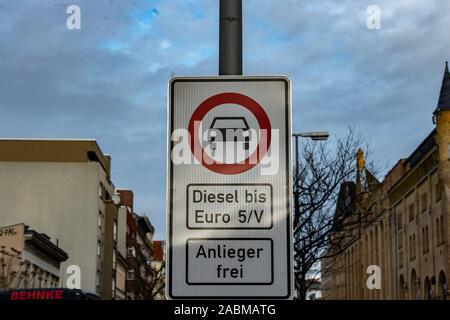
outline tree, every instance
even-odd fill
[[[139,281],[135,282],[135,285],[129,290],[133,293],[134,299],[154,300],[160,298],[161,294],[164,290],[165,286],[165,262],[153,260],[151,258],[151,249],[147,246],[136,243],[134,247],[136,251],[136,257],[133,261],[133,264],[137,266],[139,270],[137,276]]]
[[[165,261],[153,261],[151,262],[150,275],[150,279],[149,283],[151,290],[151,297],[153,300],[160,299],[164,296],[165,282]]]
[[[373,203],[366,204],[367,192],[375,192],[381,186],[373,174],[374,170],[368,171],[360,146],[366,145],[360,135],[356,135],[353,129],[349,129],[348,134],[342,138],[337,138],[334,144],[322,142],[304,141],[299,159],[300,167],[299,173],[294,170],[294,219],[293,223],[294,233],[294,258],[295,286],[298,299],[305,300],[310,287],[319,281],[325,274],[333,272],[334,266],[320,266],[321,259],[331,257],[341,253],[358,239],[360,225],[370,222]],[[359,212],[354,212],[357,207]]]

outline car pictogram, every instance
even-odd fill
[[[215,150],[217,146],[217,143],[233,142],[237,144],[240,143],[243,150],[249,150],[249,142],[250,136],[248,131],[249,129],[248,123],[244,117],[215,117],[212,122],[209,130],[211,130],[210,135],[211,150]]]

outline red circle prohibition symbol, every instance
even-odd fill
[[[245,95],[237,93],[222,93],[213,96],[207,99],[200,104],[191,116],[188,126],[191,152],[203,166],[212,171],[217,173],[229,175],[237,174],[245,172],[256,166],[264,157],[270,147],[271,139],[271,128],[270,121],[266,113],[259,103],[253,99]],[[218,106],[226,103],[230,103],[244,107],[254,115],[258,122],[260,130],[260,137],[257,148],[251,155],[241,162],[229,164],[219,162],[210,158],[201,145],[198,132],[198,125],[209,111]],[[267,141],[265,146],[260,145],[261,141]],[[200,150],[200,152],[195,152],[195,150]]]

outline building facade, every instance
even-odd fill
[[[0,290],[35,288],[58,288],[60,279],[60,264],[68,259],[67,253],[51,241],[47,235],[36,231],[21,223],[19,224],[0,228]]]
[[[151,274],[152,267],[151,263],[152,251],[152,243],[154,232],[154,228],[147,217],[133,213],[132,217],[135,222],[136,227],[130,234],[128,246],[129,253],[128,258],[129,269],[127,275],[127,293],[131,299],[138,300],[153,300],[152,289]]]
[[[107,300],[116,299],[116,292],[117,280],[116,273],[117,269],[118,251],[117,247],[119,230],[118,229],[118,206],[120,202],[120,198],[114,198],[117,196],[113,194],[112,200],[105,200],[105,209],[103,229],[103,249],[102,256],[103,254],[102,276],[102,298]]]
[[[111,158],[107,155],[103,154],[95,140],[43,140],[21,139],[1,139],[0,144],[0,225],[11,225],[23,222],[48,235],[66,251],[69,257],[61,266],[61,277],[59,285],[65,287],[67,277],[66,268],[72,265],[78,266],[80,271],[81,289],[86,292],[96,293],[102,298],[109,298],[112,293],[107,288],[112,286],[112,266],[109,260],[105,262],[105,235],[110,234],[104,229],[110,216],[114,217],[115,205],[111,203],[114,187],[110,175]]]
[[[124,257],[125,259],[123,266],[127,268],[125,276],[125,291],[126,299],[131,300],[148,300],[153,299],[151,281],[152,242],[154,233],[154,227],[146,216],[134,213],[134,198],[132,190],[121,190],[117,190],[121,200],[119,211],[119,230],[126,229],[125,233],[119,232],[118,249],[122,254],[126,250]]]
[[[381,182],[376,182],[376,188],[367,184],[367,180],[357,178],[356,182],[349,182],[355,187],[348,189],[365,192],[365,206],[355,208],[346,219],[352,219],[352,215],[357,215],[369,205],[373,210],[366,220],[353,230],[357,240],[347,245],[343,244],[344,250],[337,252],[328,249],[322,262],[323,270],[332,270],[322,277],[322,293],[324,299],[446,299],[448,295],[448,280],[450,265],[449,251],[450,247],[450,73],[446,64],[441,90],[437,107],[433,114],[434,129],[407,159],[400,159]],[[362,153],[358,153],[358,167],[359,177],[370,173],[365,169]],[[380,281],[374,280],[371,275],[380,275]],[[342,197],[352,196],[343,191]]]
[[[127,300],[126,289],[126,281],[128,267],[127,258],[127,235],[128,231],[127,220],[128,215],[132,213],[130,205],[133,200],[127,199],[127,195],[131,197],[132,193],[130,190],[117,190],[120,197],[120,205],[118,209],[117,216],[117,225],[118,231],[116,247],[116,270],[115,274],[116,280],[115,279],[116,289],[115,298],[118,300]]]

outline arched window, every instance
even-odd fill
[[[418,291],[417,274],[414,268],[411,273],[410,284],[410,299],[412,300],[416,300],[419,298],[418,295]]]
[[[426,251],[425,240],[425,229],[426,228],[422,227],[422,252],[425,252]]]
[[[443,271],[441,271],[439,275],[438,286],[438,294],[440,299],[446,299],[447,293],[448,288],[447,287],[446,277]]]
[[[423,253],[425,253],[429,251],[429,234],[428,225],[422,228],[422,241]]]
[[[411,234],[409,238],[409,250],[410,260],[414,260],[416,257],[416,241],[415,234]]]
[[[406,297],[407,286],[403,275],[400,275],[399,282],[399,289],[398,287],[399,293],[399,299],[404,300]]]
[[[424,281],[424,297],[422,297],[426,300],[431,300],[432,298],[432,292],[431,283],[429,277],[426,277]]]
[[[403,222],[403,212],[399,212],[401,213],[398,213],[397,220],[397,229],[398,231],[402,230]]]
[[[411,234],[408,238],[409,250],[409,255],[411,261],[412,258],[412,237]]]
[[[437,245],[440,245],[441,244],[440,233],[440,220],[438,217],[436,220],[436,233],[437,241]]]

